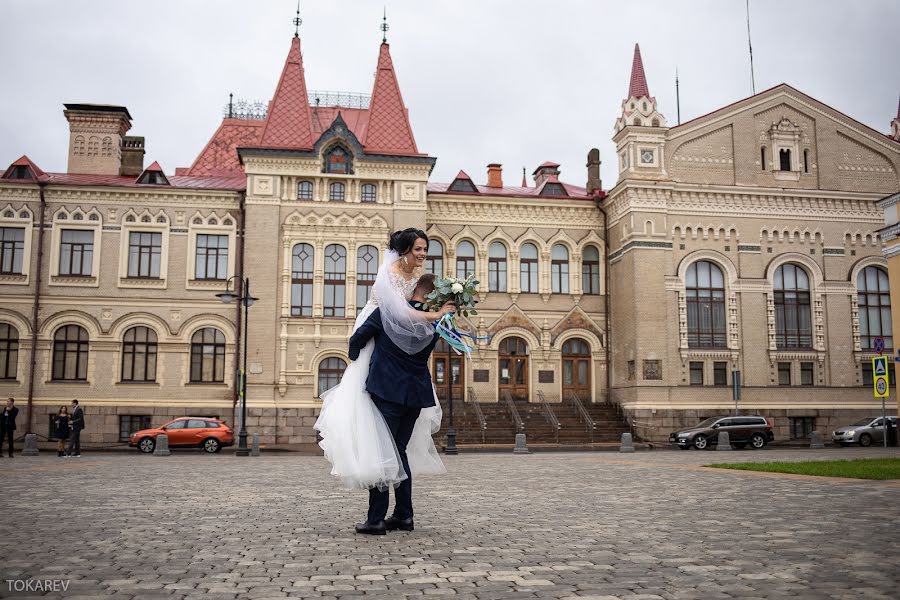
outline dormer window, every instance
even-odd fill
[[[137,184],[150,185],[171,185],[157,162],[154,162],[151,166],[144,170],[137,180]]]
[[[324,171],[327,173],[344,174],[352,174],[351,163],[351,158],[349,152],[340,146],[335,146],[325,154],[325,167]]]
[[[470,178],[461,170],[447,190],[451,192],[472,193],[478,193],[478,190]]]
[[[544,186],[541,191],[539,195],[542,196],[568,196],[563,185],[559,183],[548,182]]]
[[[7,175],[6,179],[21,180],[29,180],[33,179],[31,171],[26,165],[16,165],[11,168]]]

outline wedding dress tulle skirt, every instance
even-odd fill
[[[395,487],[407,477],[392,435],[382,415],[365,389],[375,340],[369,340],[357,359],[348,365],[339,384],[320,395],[323,401],[322,410],[314,426],[323,438],[319,443],[332,467],[331,474],[340,478],[346,487],[356,489]],[[435,406],[422,409],[407,447],[407,457],[414,476],[446,473],[445,468],[437,452],[432,437],[440,427],[442,412],[435,394]],[[357,317],[354,330],[362,324],[375,309],[374,305],[368,304]]]

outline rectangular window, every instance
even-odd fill
[[[145,429],[151,428],[151,415],[119,415],[119,441],[128,442],[132,433]]]
[[[72,276],[92,276],[93,244],[94,232],[90,230],[69,230],[63,229],[61,233],[59,264],[59,275]]]
[[[727,362],[714,362],[714,386],[728,386],[728,381]]]
[[[778,385],[787,386],[791,386],[791,363],[787,362],[778,362]]]
[[[551,273],[552,293],[569,293],[569,265],[568,261],[559,261],[555,260],[551,262]]]
[[[694,362],[690,362],[690,385],[695,386],[703,386],[703,377],[704,363],[699,361]]]
[[[507,263],[505,258],[492,258],[489,259],[489,291],[496,292],[507,292]]]
[[[214,280],[225,280],[227,276],[228,246],[228,235],[218,235],[198,234],[196,240],[196,250],[195,279]]]
[[[129,238],[129,252],[128,277],[145,278],[160,278],[162,234],[153,232],[131,232]]]
[[[627,362],[627,379],[630,381],[634,381],[636,378],[636,363],[633,359]]]
[[[801,385],[806,386],[810,386],[814,385],[814,364],[811,362],[801,362]]]
[[[583,293],[589,295],[600,295],[599,276],[599,263],[584,261],[582,265],[582,277]]]
[[[536,259],[521,259],[520,266],[520,285],[522,293],[538,293],[538,265]]]
[[[0,230],[0,273],[5,274],[23,274],[24,244],[25,229],[21,228],[2,227]]]
[[[790,417],[790,439],[795,440],[809,439],[811,434],[815,429],[815,417]]]

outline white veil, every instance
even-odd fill
[[[403,296],[392,289],[390,274],[390,266],[401,258],[395,250],[388,250],[378,272],[373,288],[381,313],[381,319],[385,331],[393,342],[400,348],[409,354],[415,354],[425,349],[431,342],[435,331],[432,323],[422,318],[421,314],[410,306]]]

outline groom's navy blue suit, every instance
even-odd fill
[[[349,357],[353,360],[357,359],[362,348],[373,338],[375,344],[370,363],[367,385],[367,390],[383,416],[396,444],[407,478],[395,489],[395,509],[393,515],[400,520],[413,518],[412,497],[412,479],[407,457],[406,449],[421,409],[435,405],[433,387],[427,361],[438,339],[436,333],[428,346],[412,356],[394,344],[385,331],[382,323],[380,309],[376,309],[351,337],[349,343]],[[386,517],[389,501],[389,491],[372,488],[370,492],[368,518],[369,523],[377,523]]]

